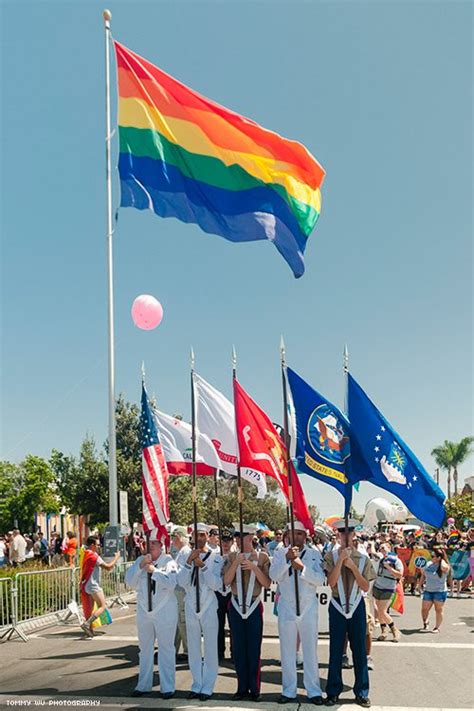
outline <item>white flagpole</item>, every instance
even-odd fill
[[[289,500],[289,518],[291,538],[291,547],[295,546],[294,508],[293,503],[292,473],[290,449],[289,423],[288,410],[288,400],[286,374],[286,352],[283,337],[281,335],[280,348],[280,358],[282,382],[283,402],[284,415],[283,419],[284,433],[283,439],[286,450],[286,467],[288,484]],[[299,587],[297,571],[293,569],[294,577],[295,600],[296,614],[298,619],[300,616],[300,604]]]
[[[112,16],[110,10],[104,10],[103,15],[105,27],[105,61],[106,83],[106,181],[107,203],[107,237],[108,259],[108,335],[109,395],[108,458],[109,480],[109,517],[111,525],[118,525],[118,504],[116,454],[116,427],[114,386],[115,388],[114,335],[113,271],[113,217],[112,194],[111,159],[111,120],[110,97],[110,22]]]
[[[347,418],[348,416],[348,384],[349,362],[349,358],[347,344],[344,345],[343,365],[343,369],[345,381],[344,400],[344,413]],[[343,582],[345,590],[346,602],[345,608],[347,614],[349,611],[349,586],[347,569],[343,566]],[[346,511],[345,516],[345,545],[347,548],[348,542],[348,514]]]
[[[344,413],[347,418],[348,416],[348,385],[349,363],[349,357],[347,343],[344,347],[343,364],[343,369],[345,381],[344,398]]]

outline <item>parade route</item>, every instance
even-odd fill
[[[155,690],[149,696],[138,699],[129,698],[136,680],[138,652],[134,613],[135,605],[131,604],[127,610],[113,609],[114,622],[109,628],[101,630],[93,640],[84,640],[76,627],[51,627],[32,633],[27,644],[16,638],[0,646],[1,690],[0,700],[1,708],[32,706],[119,709],[162,708],[204,709],[249,708],[271,709],[281,707],[276,703],[280,693],[279,649],[275,617],[266,613],[262,661],[262,699],[260,703],[234,702],[231,698],[236,686],[235,673],[230,661],[220,667],[215,693],[211,701],[200,704],[186,699],[190,684],[190,675],[186,664],[177,664],[177,693],[171,702],[159,698],[158,676],[155,672]],[[398,622],[403,635],[400,643],[374,642],[372,653],[376,668],[371,673],[371,698],[375,711],[396,711],[400,708],[416,711],[423,709],[470,709],[473,690],[471,670],[474,659],[474,633],[473,601],[469,599],[448,599],[444,626],[441,635],[419,632],[420,597],[406,597],[406,613]],[[343,671],[345,687],[341,700],[343,708],[347,711],[360,707],[352,706],[352,670]],[[319,645],[320,672],[324,688],[327,675],[328,653],[328,637],[323,635]],[[310,708],[306,701],[300,672],[298,703],[285,706],[290,710]]]

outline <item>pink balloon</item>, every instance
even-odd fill
[[[449,525],[453,525],[455,523],[455,519],[450,517],[450,518],[447,519],[448,526]]]
[[[131,311],[133,321],[138,328],[145,330],[151,330],[155,328],[161,323],[163,316],[163,309],[160,303],[154,296],[144,294],[139,296],[134,300]]]

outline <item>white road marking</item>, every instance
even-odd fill
[[[247,707],[239,704],[227,705],[222,701],[214,700],[205,706],[201,704],[197,705],[190,704],[188,700],[174,697],[172,703],[174,708],[180,708],[189,711],[233,711],[237,708],[241,711],[254,711],[257,706]],[[9,706],[13,706],[12,702],[21,702],[22,706],[35,705],[39,706],[43,705],[48,706],[52,697],[43,695],[25,696],[0,694],[0,700],[9,701]],[[137,709],[137,702],[134,698],[120,697],[91,697],[95,701],[99,701],[98,709],[108,708],[115,709],[123,707]],[[447,711],[442,707],[403,707],[371,705],[372,711]],[[170,708],[170,702],[157,698],[155,693],[150,696],[141,697],[138,703],[140,708]],[[78,701],[89,697],[71,694],[67,696],[60,694],[56,694],[53,701],[57,704],[56,708],[61,708],[60,701]],[[297,702],[288,704],[286,708],[290,711],[295,708],[303,709],[310,708],[309,704],[305,703],[305,697],[301,694]],[[360,711],[360,706],[350,703],[343,703],[333,707],[337,709],[342,707],[343,711]],[[282,707],[274,702],[264,702],[264,707],[262,703],[258,705],[268,711],[278,710]],[[463,708],[453,708],[448,711],[467,711]],[[72,705],[66,703],[65,706],[71,707]],[[82,708],[79,704],[75,708]],[[92,705],[86,708],[94,708]]]
[[[388,648],[392,650],[395,648],[416,648],[439,649],[459,649],[474,650],[474,643],[459,643],[437,642],[400,642],[396,643],[390,642],[381,642],[373,641],[372,646]],[[90,642],[97,641],[132,642],[138,643],[138,637],[134,635],[130,636],[125,636],[113,635],[105,633],[98,635],[93,640],[86,640]],[[60,631],[39,633],[29,635],[30,638],[43,639],[47,639],[50,635],[58,636],[62,634],[63,630]],[[274,645],[279,644],[279,639],[264,637],[263,644]],[[322,639],[318,641],[318,646],[329,646],[329,639]],[[79,628],[78,631],[78,640],[81,639]]]

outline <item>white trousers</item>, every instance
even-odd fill
[[[195,612],[186,605],[185,609],[186,619],[186,629],[188,652],[188,661],[193,680],[191,689],[194,693],[212,695],[218,673],[218,654],[217,641],[218,631],[217,598],[204,612],[201,618],[197,617]],[[201,636],[204,642],[204,658],[202,657]]]
[[[185,608],[185,591],[181,589],[175,589],[175,594],[178,604],[178,619],[175,643],[176,652],[179,653],[181,643],[183,648],[182,651],[184,654],[188,654],[186,631]]]
[[[297,695],[297,677],[296,654],[297,635],[299,631],[301,642],[301,647],[303,655],[303,681],[308,697],[322,696],[319,675],[319,666],[317,654],[318,628],[318,605],[313,603],[304,613],[299,623],[297,623],[294,610],[286,609],[284,602],[280,601],[278,607],[278,627],[280,642],[282,677],[282,695],[294,699]]]
[[[158,645],[158,664],[160,683],[160,689],[162,693],[175,692],[175,648],[173,643],[176,631],[177,621],[177,612],[176,605],[166,606],[157,612],[157,617],[153,617],[138,608],[137,613],[137,625],[139,644],[139,675],[136,690],[147,692],[151,691],[153,686],[154,652],[155,638]]]

